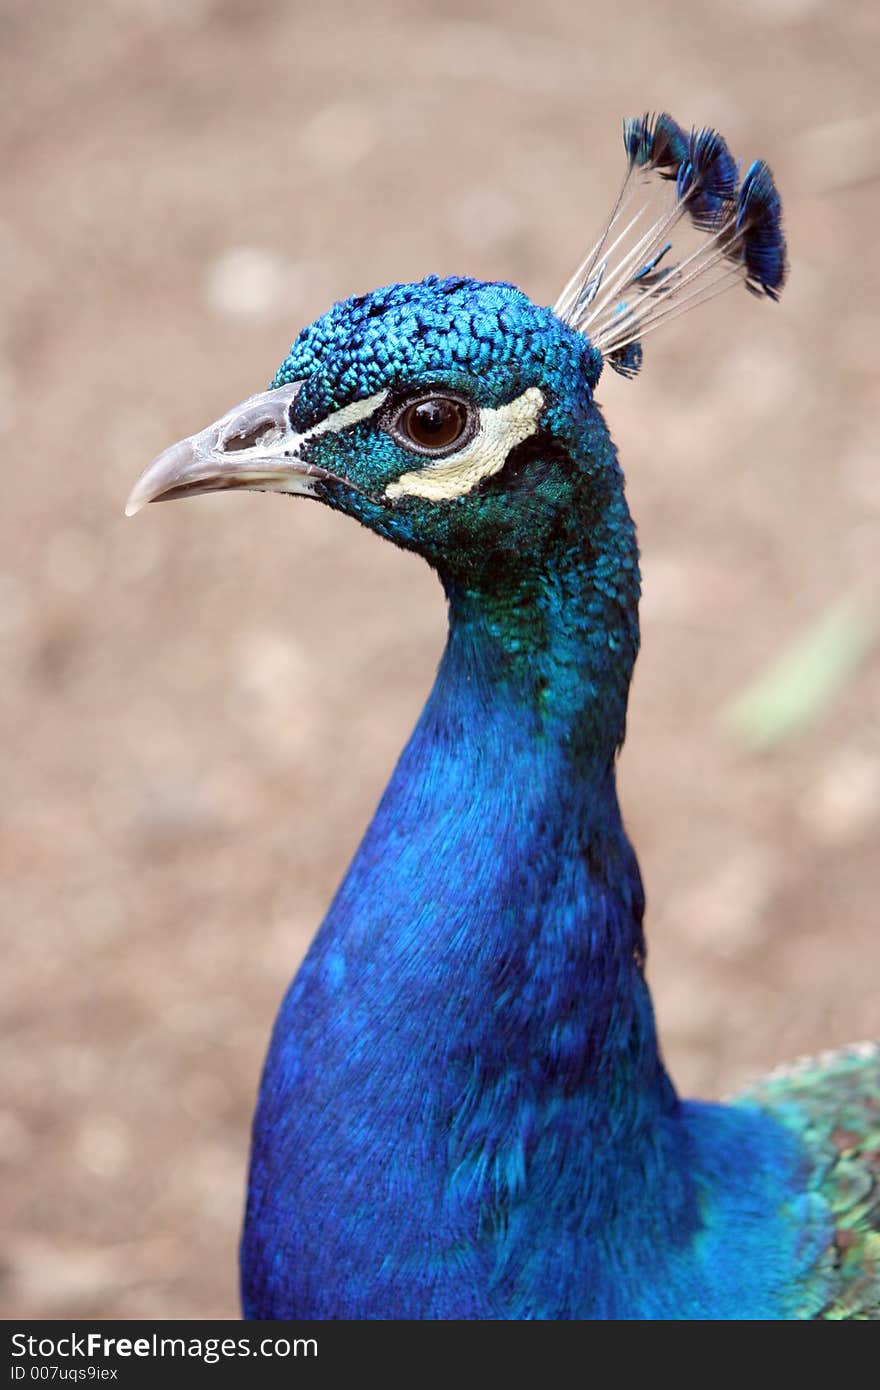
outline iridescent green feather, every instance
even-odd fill
[[[784,1125],[798,1133],[815,1162],[809,1189],[829,1207],[834,1219],[834,1233],[826,1265],[834,1295],[815,1316],[824,1319],[880,1319],[880,1043],[868,1043],[819,1056],[773,1072],[736,1097],[736,1103],[755,1105],[774,1114]]]

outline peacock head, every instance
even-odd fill
[[[642,339],[674,315],[740,281],[755,293],[776,298],[786,273],[779,200],[767,165],[754,163],[741,182],[724,140],[713,130],[684,131],[667,115],[624,122],[627,176],[602,234],[552,309],[539,307],[511,284],[430,277],[417,284],[395,285],[341,302],[299,334],[268,390],[248,399],[207,429],[164,451],[137,481],[126,510],[131,514],[149,502],[232,488],[283,492],[322,500],[391,540],[424,555],[448,583],[480,589],[522,570],[533,572],[600,524],[622,504],[622,480],[611,441],[593,395],[604,363],[631,377],[642,363]],[[694,244],[672,251],[684,231]]]

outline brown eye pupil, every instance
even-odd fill
[[[467,414],[463,405],[452,399],[437,397],[415,403],[405,412],[402,422],[404,432],[417,444],[428,449],[441,449],[449,447],[463,434],[467,425]]]

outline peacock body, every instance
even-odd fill
[[[764,163],[740,174],[716,131],[684,131],[667,116],[625,123],[628,176],[605,230],[553,309],[538,307],[513,285],[431,277],[341,302],[299,335],[269,389],[158,458],[136,486],[130,505],[232,486],[312,496],[429,561],[449,599],[449,638],[432,692],[364,838],[279,1012],[264,1072],[255,1123],[242,1259],[244,1313],[259,1318],[793,1318],[880,1317],[880,1050],[870,1045],[770,1078],[727,1105],[680,1100],[661,1060],[644,972],[643,886],[616,799],[615,768],[638,643],[639,556],[620,466],[594,393],[605,361],[628,376],[641,366],[643,338],[670,317],[735,282],[775,299],[786,273],[778,194]],[[675,259],[674,238],[684,230],[697,244]],[[658,213],[646,211],[651,189],[666,197]]]

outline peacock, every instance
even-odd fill
[[[448,598],[449,634],[433,688],[365,835],[280,1009],[263,1074],[254,1125],[240,1265],[246,1318],[451,1319],[771,1319],[880,1318],[880,1045],[863,1044],[782,1070],[725,1104],[680,1099],[662,1061],[645,973],[644,891],[616,796],[615,769],[638,644],[639,554],[621,468],[595,394],[604,364],[630,378],[642,367],[645,339],[671,319],[736,284],[775,301],[787,275],[780,199],[768,164],[756,160],[744,173],[715,129],[685,129],[665,113],[625,120],[626,177],[602,232],[552,308],[538,306],[511,283],[433,276],[345,299],[300,333],[268,388],[158,457],[137,482],[127,508],[221,489],[248,488],[314,498],[429,562]]]

